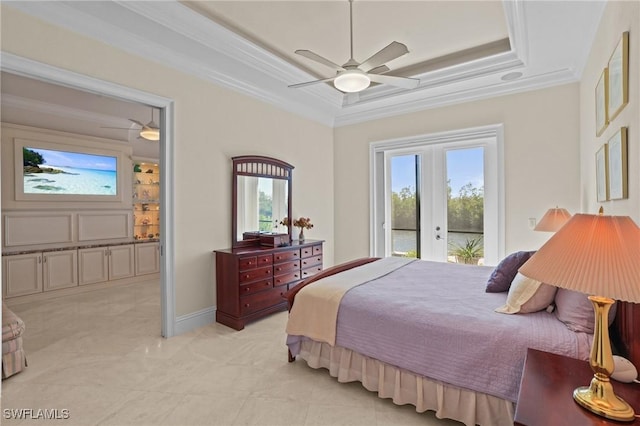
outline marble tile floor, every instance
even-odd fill
[[[283,312],[250,324],[241,333],[216,323],[169,339],[160,338],[160,301],[158,280],[45,301],[11,306],[26,323],[24,343],[29,365],[26,370],[2,382],[1,399],[3,425],[173,425],[261,425],[265,426],[340,425],[460,425],[456,422],[438,419],[431,413],[416,413],[413,406],[397,406],[364,389],[359,383],[340,384],[324,370],[310,369],[303,360],[287,363],[284,330],[287,314]],[[48,420],[42,418],[46,415],[59,418]]]

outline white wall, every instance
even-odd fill
[[[215,274],[212,250],[229,247],[231,238],[231,156],[253,154],[277,157],[295,166],[293,177],[293,214],[311,217],[315,226],[306,237],[313,239],[326,239],[324,254],[326,266],[333,264],[333,168],[332,129],[275,108],[266,104],[166,67],[132,55],[85,37],[40,21],[1,5],[1,50],[51,65],[175,100],[175,237],[176,315],[181,316],[209,308],[215,304]]]
[[[581,151],[581,202],[583,213],[596,213],[602,204],[606,214],[629,215],[640,225],[640,1],[609,1],[606,7],[580,82],[580,129]],[[608,126],[600,137],[596,137],[595,112],[595,88],[599,78],[621,36],[624,31],[630,31],[629,48],[629,102],[617,117]],[[628,163],[629,199],[598,203],[596,197],[595,152],[614,135],[622,127],[628,127]]]
[[[579,207],[580,193],[578,83],[430,110],[339,128],[334,131],[335,207],[335,261],[339,262],[369,254],[369,144],[376,141],[502,123],[504,127],[506,237],[505,246],[506,253],[539,247],[551,234],[531,231],[528,226],[528,217],[540,218],[548,208],[558,205],[576,213]]]

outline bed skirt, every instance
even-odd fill
[[[503,426],[513,426],[514,404],[509,401],[493,396],[460,388],[430,379],[341,347],[333,347],[325,343],[304,339],[301,343],[299,356],[312,368],[327,368],[331,376],[335,377],[342,383],[358,381],[369,391],[377,392],[380,398],[391,398],[396,405],[413,404],[418,412],[435,411],[436,417],[453,419],[461,422],[468,426],[478,425]]]

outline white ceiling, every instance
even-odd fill
[[[360,62],[394,40],[407,44],[411,53],[388,64],[392,75],[409,75],[422,80],[418,89],[407,90],[380,84],[348,97],[326,83],[299,89],[287,88],[291,84],[332,76],[332,71],[292,53],[297,49],[311,50],[339,64],[345,63],[349,55],[348,0],[309,1],[164,1],[20,2],[2,1],[5,5],[165,65],[230,88],[292,112],[331,126],[339,126],[412,111],[571,82],[579,80],[604,8],[604,1],[519,0],[495,1],[407,1],[355,0],[353,4],[354,56]],[[520,78],[506,81],[501,77],[516,72],[522,74]],[[35,99],[37,94],[29,93],[33,100],[51,103],[56,99]],[[147,123],[149,112],[133,118]],[[3,76],[3,117],[6,111],[5,87]],[[18,104],[21,93],[11,93],[13,103]]]

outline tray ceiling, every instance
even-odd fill
[[[407,44],[411,53],[388,64],[392,75],[412,76],[422,81],[418,89],[408,90],[378,84],[356,94],[344,95],[328,83],[290,90],[287,85],[332,76],[333,71],[293,53],[297,48],[311,50],[339,64],[345,63],[349,56],[348,4],[347,0],[311,1],[169,1],[134,2],[21,2],[3,1],[4,5],[104,42],[116,47],[224,86],[298,114],[331,126],[339,126],[429,108],[572,82],[579,80],[605,5],[604,1],[481,1],[409,1],[355,0],[353,4],[354,57],[362,61],[394,40]]]

